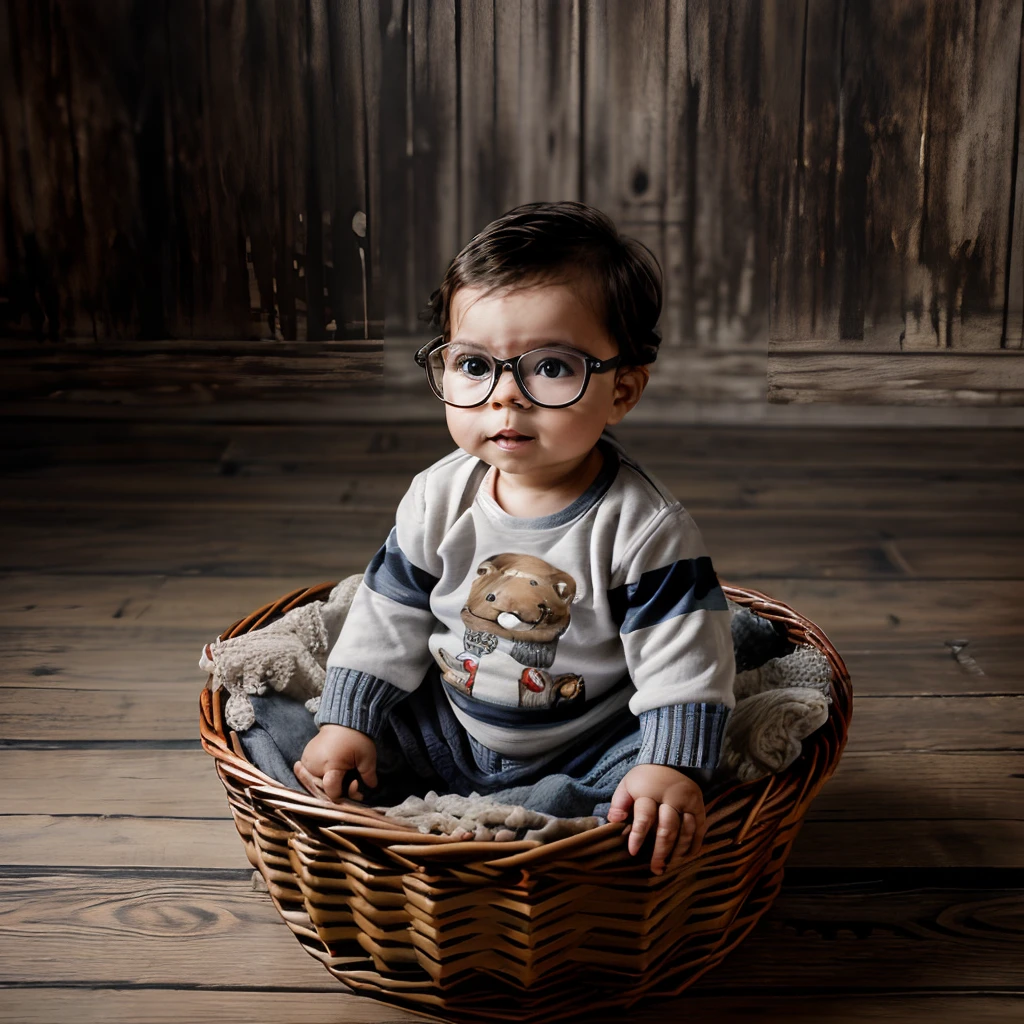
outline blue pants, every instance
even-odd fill
[[[564,749],[522,760],[506,757],[487,748],[468,735],[453,714],[436,669],[431,669],[420,688],[397,706],[377,741],[379,786],[368,797],[368,803],[379,806],[394,806],[410,795],[422,795],[430,790],[467,796],[472,792],[497,795],[497,800],[560,817],[605,816],[615,788],[634,763],[640,744],[638,720],[626,710]],[[301,790],[291,768],[317,730],[312,717],[301,704],[278,695],[251,698],[257,723],[239,737],[251,762],[284,785]]]

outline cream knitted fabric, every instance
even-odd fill
[[[817,649],[809,647],[798,647],[792,654],[771,659],[760,666],[737,674],[734,685],[735,698],[740,701],[764,691],[786,687],[810,687],[827,694],[831,679],[827,658]]]
[[[334,588],[326,601],[311,602],[289,612],[269,625],[228,640],[218,639],[204,648],[199,664],[200,668],[211,673],[213,689],[224,686],[229,695],[225,705],[226,723],[236,731],[245,731],[254,724],[255,718],[249,695],[264,695],[268,689],[305,703],[308,710],[315,714],[324,683],[326,658],[338,635],[354,594],[362,577],[358,575],[347,578]]]
[[[827,658],[817,649],[799,646],[792,654],[769,660],[759,667],[737,674],[735,682],[736,705],[726,726],[719,771],[746,781],[784,770],[801,754],[803,740],[827,721],[831,673]]]
[[[511,841],[523,828],[527,830],[522,838],[549,842],[597,827],[602,821],[596,817],[560,818],[518,806],[495,803],[492,798],[473,793],[466,797],[452,794],[440,796],[431,790],[423,798],[412,796],[396,807],[376,808],[388,816],[414,826],[421,832],[463,836],[476,840]]]

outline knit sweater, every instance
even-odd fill
[[[639,718],[642,742],[637,762],[710,769],[716,765],[725,721],[733,704],[735,664],[727,604],[698,529],[687,511],[607,434],[599,441],[604,466],[588,490],[561,512],[535,518],[512,517],[499,506],[494,495],[495,469],[459,449],[416,476],[399,506],[395,526],[369,566],[330,657],[317,724],[336,723],[378,736],[392,707],[420,685],[432,663],[440,670],[445,694],[459,723],[480,743],[504,756],[526,758],[549,753],[627,710]]]

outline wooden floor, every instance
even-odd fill
[[[451,448],[441,424],[202,424],[171,415],[147,420],[6,418],[3,427],[0,743],[0,1021],[389,1022],[419,1018],[349,994],[300,948],[263,893],[256,892],[213,767],[197,740],[200,646],[245,612],[291,588],[358,572],[383,539],[410,475]],[[621,439],[685,502],[700,526],[721,577],[782,599],[820,624],[848,663],[854,684],[856,715],[840,771],[815,803],[793,854],[783,895],[746,943],[686,996],[627,1014],[638,1021],[1016,1021],[1024,1019],[1024,462],[1024,430],[626,426]]]

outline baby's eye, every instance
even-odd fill
[[[488,361],[481,356],[468,354],[456,356],[455,367],[458,372],[474,380],[483,379],[491,375],[491,367]]]
[[[573,372],[572,368],[564,361],[552,356],[542,358],[533,369],[533,375],[548,378],[555,378],[567,376],[571,376]]]

